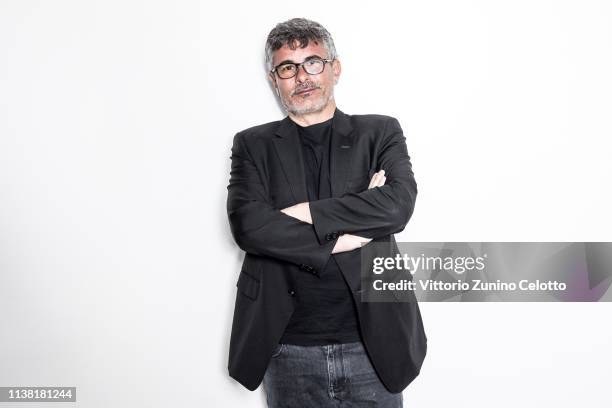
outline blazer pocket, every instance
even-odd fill
[[[244,295],[252,300],[256,300],[258,295],[260,283],[256,278],[248,274],[244,270],[240,273],[238,281],[236,285],[239,291]]]

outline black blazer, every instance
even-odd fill
[[[227,210],[232,234],[238,246],[246,252],[238,282],[229,353],[229,374],[250,390],[255,390],[261,382],[274,350],[294,310],[294,303],[300,291],[295,276],[301,273],[319,273],[330,257],[334,256],[352,292],[356,305],[364,346],[380,379],[390,392],[400,392],[418,375],[426,354],[427,340],[416,298],[408,302],[361,302],[360,250],[330,255],[337,237],[346,232],[370,238],[375,242],[389,242],[387,250],[377,248],[375,256],[393,256],[399,252],[393,234],[403,230],[413,212],[417,190],[404,137],[398,121],[391,117],[379,115],[347,115],[336,109],[333,119],[330,158],[330,175],[332,179],[332,197],[310,203],[313,225],[304,223],[278,210],[308,200],[300,142],[296,126],[289,118],[250,128],[236,134],[233,141],[231,171],[228,189]],[[380,169],[385,169],[387,179],[384,186],[367,190],[371,176]]]

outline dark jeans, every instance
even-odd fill
[[[301,346],[285,344],[278,345],[266,371],[263,382],[269,408],[302,408],[355,407],[401,408],[403,404],[402,393],[390,393],[380,381],[372,366],[361,342],[341,344],[333,344],[321,346]]]

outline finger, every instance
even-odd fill
[[[373,175],[368,186],[368,189],[373,188],[375,186],[376,176],[377,178],[377,173],[373,173],[375,174]]]
[[[376,178],[373,183],[372,188],[376,187],[380,187],[384,185],[384,180],[386,180],[385,176],[384,175],[384,171],[382,170],[378,172]]]
[[[380,187],[383,185],[383,181],[384,175],[383,177],[382,173],[379,173],[379,177],[377,178],[375,187]]]
[[[377,184],[381,174],[380,172],[375,172],[368,187],[368,189],[375,187],[377,187]]]
[[[377,187],[380,187],[384,185],[384,180],[386,180],[384,168],[379,171],[379,176],[377,182]]]
[[[369,185],[368,188],[371,188],[375,186],[376,180],[378,175],[377,171],[376,173],[374,173],[372,177]]]

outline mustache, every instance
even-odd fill
[[[298,93],[304,90],[309,89],[320,89],[320,87],[318,84],[311,82],[307,82],[297,87],[292,91],[290,96],[294,96]]]

